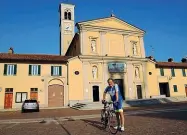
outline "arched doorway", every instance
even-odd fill
[[[52,84],[54,85],[49,85],[48,88],[48,107],[60,107],[64,106],[64,86],[59,84]]]
[[[93,102],[98,102],[99,100],[99,86],[94,86],[92,87],[93,91]]]

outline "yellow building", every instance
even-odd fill
[[[68,91],[67,82],[67,60],[69,57],[53,55],[38,55],[32,54],[34,55],[24,54],[14,54],[11,48],[8,53],[0,53],[0,109],[21,108],[22,102],[26,99],[37,99],[39,102],[41,107],[49,107],[68,106],[68,94],[67,89]]]
[[[186,75],[187,69],[187,62],[185,61],[177,63],[175,62],[157,62],[151,57],[146,57],[143,38],[145,33],[145,31],[126,22],[112,15],[109,17],[91,20],[82,22],[74,23],[74,5],[68,4],[60,4],[59,8],[60,18],[60,56],[48,55],[14,54],[12,49],[7,53],[0,54],[0,108],[20,108],[22,102],[26,99],[33,98],[37,98],[41,107],[64,107],[71,106],[78,102],[99,102],[102,98],[103,91],[107,85],[107,79],[110,77],[114,78],[119,85],[124,100],[153,98],[160,97],[186,96],[187,90],[187,79]],[[74,26],[78,27],[78,33],[74,32]]]

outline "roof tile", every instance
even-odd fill
[[[18,60],[23,61],[21,60],[26,61],[52,61],[56,62],[54,61],[58,62],[56,61],[61,62],[65,62],[70,58],[72,57],[66,56],[54,55],[38,54],[14,54],[4,53],[0,53],[0,60]]]
[[[174,67],[183,68],[187,68],[187,63],[177,62],[157,62],[156,65],[158,67]]]

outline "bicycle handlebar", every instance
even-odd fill
[[[104,101],[102,101],[102,104],[112,104],[114,102],[112,101],[108,101],[110,102]]]

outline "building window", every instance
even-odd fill
[[[51,66],[51,76],[61,76],[62,74],[62,67],[60,66]]]
[[[41,65],[29,65],[29,75],[35,76],[40,75],[41,69]]]
[[[30,99],[37,100],[38,100],[38,88],[31,88],[30,91]]]
[[[16,75],[17,71],[17,65],[15,64],[4,64],[4,75],[11,76],[12,75]]]
[[[16,92],[16,103],[20,103],[24,102],[27,98],[27,92]]]
[[[172,77],[175,77],[175,71],[173,67],[171,70]]]
[[[174,91],[174,92],[178,92],[177,87],[177,85],[173,85]]]
[[[185,69],[182,69],[183,78],[184,77],[186,77],[186,74]]]
[[[163,76],[164,76],[164,69],[162,68],[160,68],[160,75]]]
[[[13,93],[13,88],[5,88],[5,93]]]

